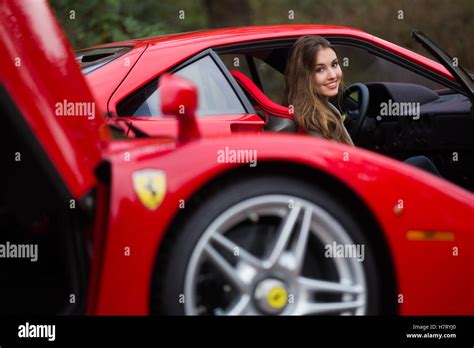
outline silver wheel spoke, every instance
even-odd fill
[[[297,221],[297,219],[301,210],[301,206],[298,205],[290,209],[289,213],[285,217],[282,222],[280,226],[275,245],[267,261],[269,268],[273,267],[279,259],[286,247],[289,241]]]
[[[298,277],[298,283],[302,289],[309,293],[314,292],[332,293],[349,294],[360,294],[364,292],[364,288],[359,285],[348,285],[335,282]]]
[[[296,241],[293,252],[295,260],[295,266],[294,270],[296,274],[300,273],[303,263],[306,250],[306,247],[309,236],[310,230],[312,212],[311,208],[306,207],[304,211],[303,219],[297,240]]]
[[[245,292],[247,287],[246,283],[237,275],[239,274],[235,268],[221,255],[219,253],[216,249],[209,244],[208,243],[204,249],[205,253],[209,256],[209,258],[213,263],[230,282],[241,292]]]
[[[235,256],[239,258],[239,260],[247,263],[251,266],[259,270],[263,269],[262,261],[257,258],[246,250],[235,243],[228,238],[223,235],[219,233],[215,233],[211,238],[227,250],[234,255],[235,251],[238,250],[238,255]]]

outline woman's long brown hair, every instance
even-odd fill
[[[297,40],[291,48],[285,74],[286,83],[283,103],[289,106],[292,106],[296,122],[307,131],[315,131],[321,134],[324,138],[348,144],[352,143],[343,129],[342,120],[331,108],[326,98],[319,93],[315,82],[316,64],[316,58],[319,51],[324,48],[329,48],[333,49],[327,40],[319,36],[303,36]],[[342,81],[340,82],[339,97],[341,94]]]

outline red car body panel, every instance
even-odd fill
[[[209,137],[209,136],[228,135],[234,132],[254,132],[254,133],[262,131],[265,123],[259,115],[251,114],[245,114],[241,115],[219,115],[197,120],[201,126],[200,128],[203,135]],[[158,123],[156,119],[148,117],[134,117],[125,119],[132,120],[134,125],[152,135],[157,134],[167,136],[175,137],[177,133],[176,119],[172,118],[160,118]]]
[[[178,212],[181,200],[188,201],[194,192],[217,176],[233,168],[236,164],[220,164],[215,161],[217,151],[226,147],[240,149],[250,146],[257,151],[259,164],[268,161],[279,161],[283,167],[286,163],[298,163],[328,173],[355,192],[368,206],[384,233],[394,264],[399,294],[404,296],[399,308],[401,314],[437,315],[468,314],[474,312],[474,281],[472,264],[474,227],[472,221],[466,218],[474,215],[474,200],[473,195],[445,181],[393,160],[364,150],[304,137],[277,135],[260,136],[243,135],[226,138],[204,139],[176,147],[172,144],[154,145],[148,142],[129,150],[134,162],[124,162],[121,150],[114,152],[115,143],[110,145],[108,158],[113,165],[112,193],[108,235],[98,301],[92,313],[103,315],[143,315],[148,313],[153,266],[161,240]],[[152,212],[139,203],[131,184],[131,176],[135,171],[150,168],[166,171],[168,181],[166,198],[156,212]],[[406,239],[408,230],[445,231],[455,233],[454,241],[414,241]],[[393,208],[402,199],[406,210],[399,216],[393,213]],[[350,160],[346,162],[341,160],[345,151],[349,154]],[[459,256],[453,256],[453,247],[459,247]],[[124,256],[124,249],[130,246],[130,256]]]
[[[102,113],[105,113],[109,110],[107,106],[110,98],[114,92],[129,73],[145,50],[147,46],[144,44],[134,46],[134,49],[128,52],[119,58],[112,64],[107,64],[97,70],[92,74],[87,75],[86,79],[94,94],[94,96],[98,103],[98,106]]]
[[[93,102],[93,98],[77,65],[64,37],[45,2],[33,0],[26,5],[20,0],[2,1],[0,28],[0,51],[6,62],[0,66],[1,82],[19,108],[27,123],[74,196],[81,197],[93,187],[97,189],[98,202],[96,211],[94,247],[87,305],[87,315],[141,315],[149,313],[152,272],[161,241],[178,213],[181,200],[189,201],[194,193],[221,175],[242,164],[217,163],[217,151],[225,148],[257,150],[259,162],[295,163],[326,173],[351,190],[365,204],[377,222],[386,241],[395,272],[400,314],[438,315],[474,314],[474,222],[474,195],[441,179],[399,162],[368,151],[315,138],[273,134],[241,134],[227,137],[203,138],[179,145],[172,139],[159,138],[112,140],[101,114],[90,120],[85,117],[57,117],[55,105],[59,101]],[[147,168],[163,170],[167,177],[166,195],[160,207],[154,211],[148,209],[139,200],[132,184],[132,173]],[[439,231],[451,232],[455,237],[452,241],[407,240],[408,230]],[[111,170],[110,186],[95,179],[94,170],[102,161],[109,161]],[[189,34],[199,48],[211,43],[202,33]],[[394,213],[394,207],[402,200],[404,208],[403,213]],[[164,53],[162,59],[163,69],[172,59]],[[257,27],[252,38],[257,39],[264,36]],[[352,35],[371,36],[347,28]],[[240,30],[232,29],[228,36],[238,36]],[[21,67],[14,66],[16,57],[21,57]],[[183,58],[189,54],[190,46],[183,49]],[[224,44],[229,41],[224,34],[219,43]],[[130,255],[123,252],[128,246]],[[350,160],[341,160],[348,155]],[[452,250],[457,247],[457,256]]]

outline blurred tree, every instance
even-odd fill
[[[197,1],[179,0],[163,2],[153,1],[96,0],[79,1],[75,0],[52,0],[51,4],[75,49],[77,49],[100,44],[150,36],[155,36],[175,32],[196,30],[197,26],[204,29],[207,18],[201,8],[201,3]],[[199,12],[203,13],[200,17]]]
[[[222,27],[230,27],[251,25],[252,21],[251,16],[251,9],[248,0],[204,0],[204,4],[208,14],[208,19],[209,27],[213,28]]]
[[[80,2],[71,0],[58,0],[52,1],[52,5],[58,17],[74,47],[81,48],[108,42],[120,41],[136,37],[140,37],[165,33],[163,25],[160,21],[152,22],[146,16],[149,5],[145,6],[145,3],[137,2],[109,0],[89,0]]]

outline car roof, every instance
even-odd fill
[[[341,26],[309,24],[284,24],[281,25],[247,26],[239,27],[201,30],[142,38],[134,39],[96,46],[93,48],[116,46],[135,46],[164,44],[166,43],[183,45],[201,43],[205,41],[213,41],[224,42],[227,44],[263,37],[299,36],[316,31],[320,31],[325,34],[348,34],[357,32],[358,36],[370,35],[363,31],[355,28]]]

